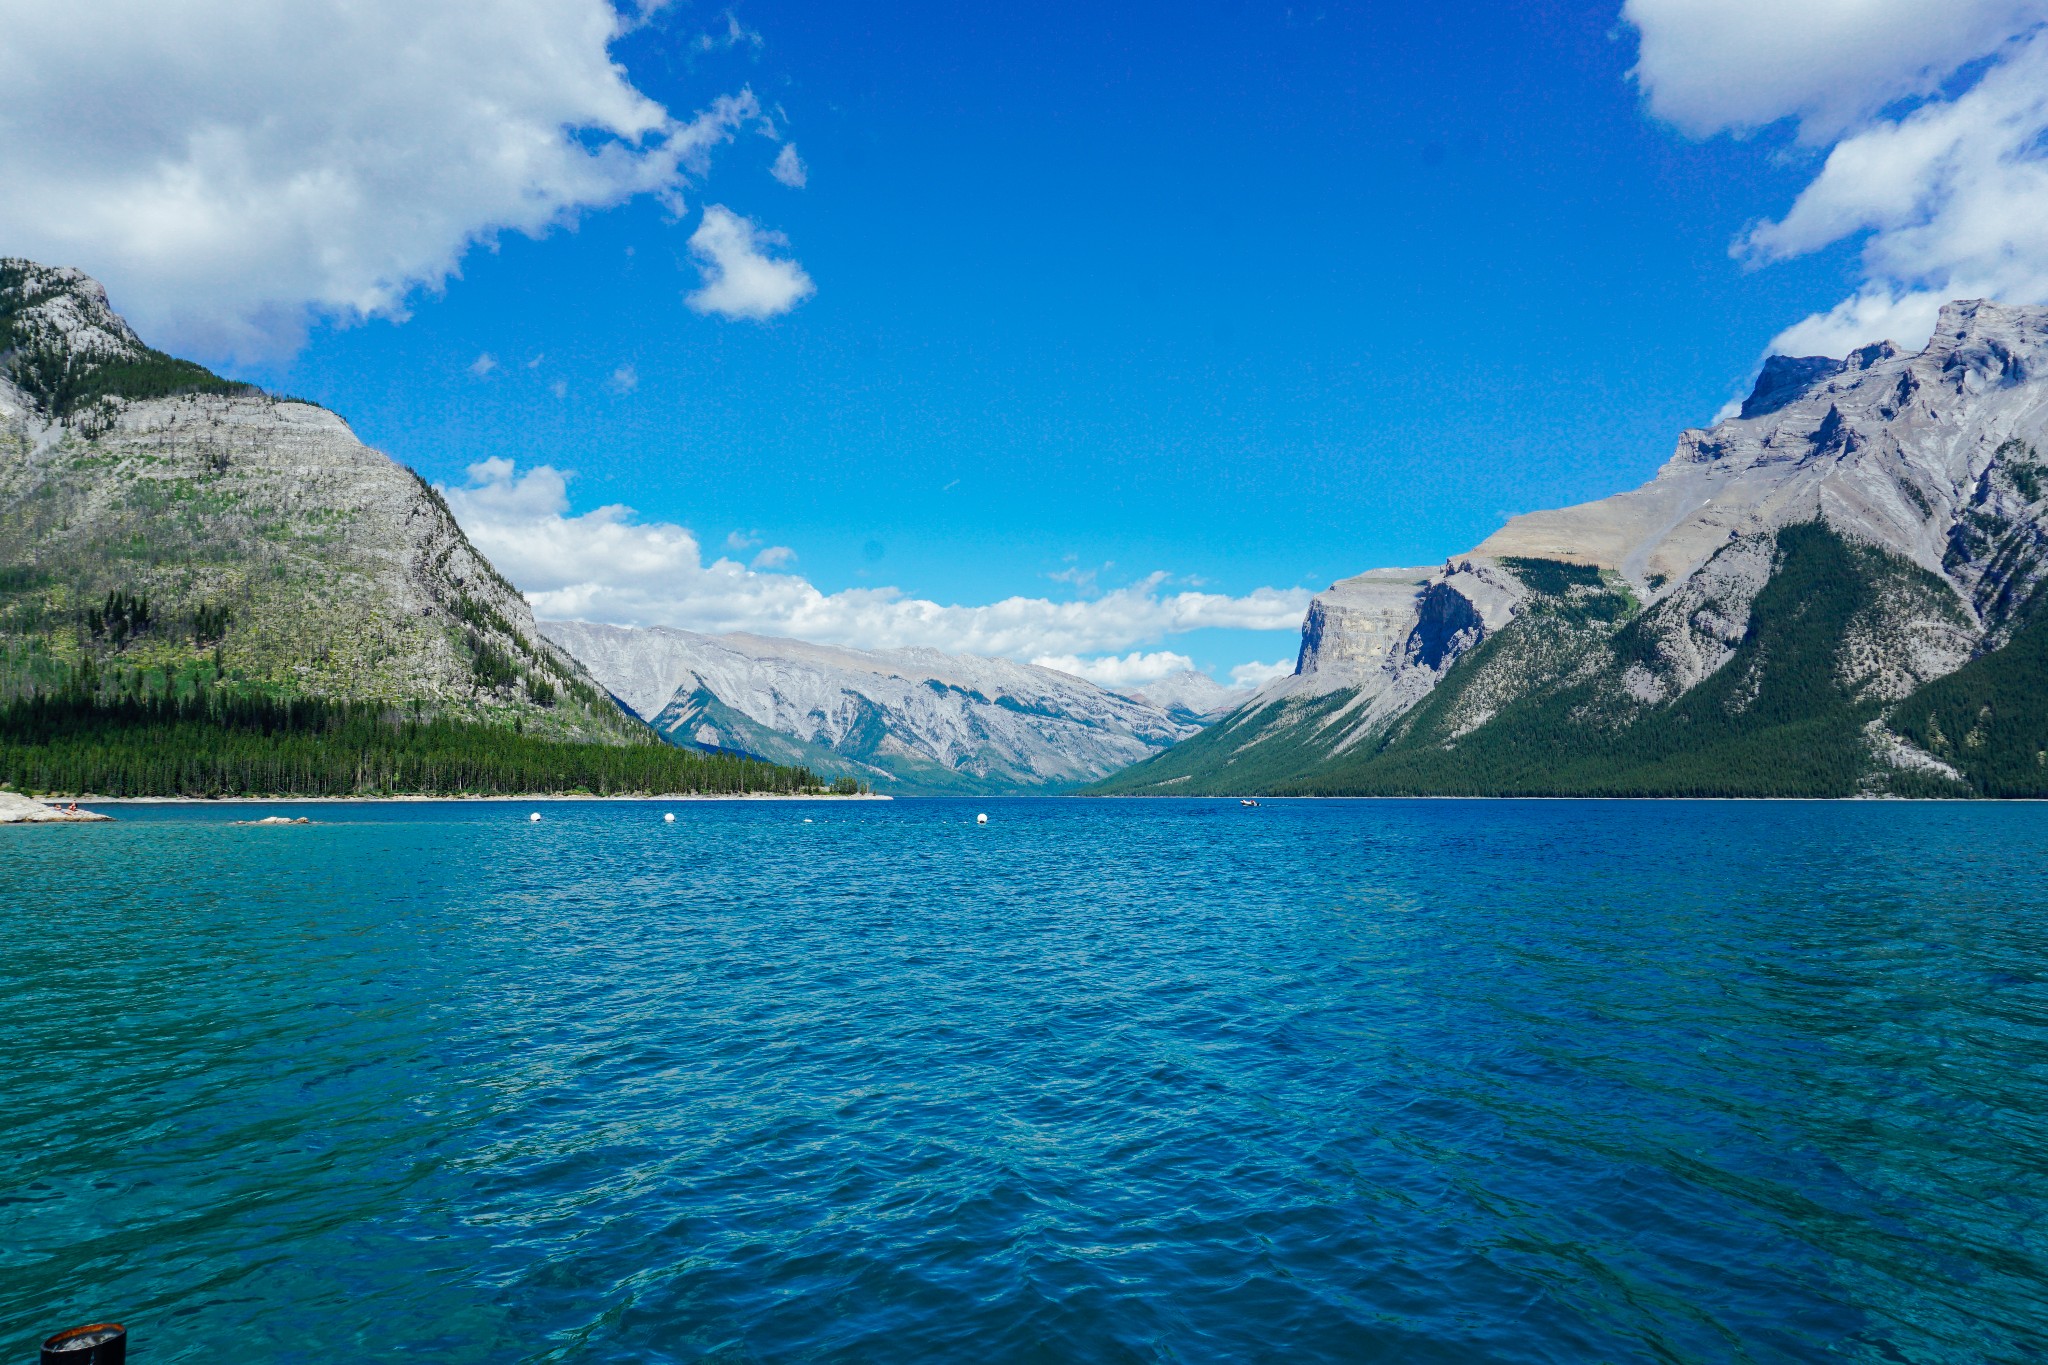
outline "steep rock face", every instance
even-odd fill
[[[2048,419],[2048,387],[2037,379],[2048,360],[2048,310],[1959,301],[1946,306],[1929,346],[1912,356],[1878,345],[1808,371],[1804,387],[1782,386],[1767,402],[1744,405],[1756,413],[1681,434],[1676,453],[1648,485],[1597,502],[1515,518],[1474,550],[1475,556],[1548,558],[1615,569],[1640,592],[1653,597],[1688,578],[1729,540],[1814,520],[1936,572],[1946,573],[1951,531],[2008,441],[2033,446]],[[1953,580],[1971,587],[1967,572]]]
[[[1264,764],[1274,760],[1257,746],[1278,737],[1289,754],[1305,743],[1324,756],[1342,753],[1376,733],[1426,695],[1459,657],[1509,622],[1526,591],[1515,577],[1490,562],[1468,560],[1439,568],[1375,570],[1338,582],[1310,601],[1295,672],[1262,687],[1232,714],[1258,716],[1256,723],[1239,723],[1206,738],[1206,744],[1231,743],[1233,752]]]
[[[1847,362],[1827,357],[1794,357],[1774,355],[1766,359],[1751,393],[1740,406],[1739,416],[1746,419],[1767,415],[1778,410],[1812,389],[1816,384],[1841,373],[1847,366]]]
[[[1639,627],[1642,640],[1641,656],[1626,663],[1622,681],[1631,696],[1654,705],[1687,692],[1728,663],[1748,632],[1751,603],[1771,577],[1776,549],[1771,537],[1754,535],[1734,540],[1697,572],[1668,595]]]
[[[1026,790],[1066,787],[1094,780],[1158,752],[1201,728],[1160,708],[1056,671],[1000,659],[950,655],[931,649],[862,651],[740,634],[712,636],[664,628],[641,629],[576,622],[543,622],[542,631],[579,660],[620,700],[675,742],[807,763],[817,771],[858,776],[889,792]]]
[[[1748,774],[1728,790],[1773,790],[1749,729],[1670,728],[1668,720],[1711,691],[1722,718],[1769,712],[1791,737],[1799,724],[1864,735],[1800,780],[1881,791],[1897,771],[1928,781],[1957,772],[1884,728],[1881,717],[1912,710],[1924,688],[2030,629],[2048,564],[2048,466],[2040,455],[2048,429],[2048,309],[1951,303],[1926,349],[1908,356],[1883,343],[1841,359],[1773,357],[1737,417],[1681,436],[1674,457],[1643,487],[1596,502],[1515,518],[1466,556],[1414,584],[1412,571],[1379,571],[1335,586],[1310,609],[1300,665],[1202,737],[1111,782],[1113,790],[1234,790],[1252,772],[1264,790],[1315,787],[1340,770],[1363,789],[1431,790],[1484,769],[1514,790],[1611,790],[1677,773],[1717,791],[1711,771],[1677,761],[1686,735],[1721,734],[1718,760]],[[1608,756],[1561,786],[1505,757],[1510,733],[1518,755],[1546,752],[1565,765],[1559,735]],[[1828,584],[1826,612],[1772,591],[1791,572]]]
[[[542,638],[524,599],[473,549],[432,487],[357,439],[340,417],[310,404],[276,399],[145,348],[87,276],[16,261],[0,262],[0,501],[0,696],[49,683],[89,659],[99,668],[179,668],[202,660],[228,675],[300,695],[423,704],[438,713],[520,722],[538,733],[602,739],[638,738],[646,732],[609,702],[574,661]],[[140,606],[123,605],[110,623],[109,595]]]

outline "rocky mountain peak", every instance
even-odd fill
[[[77,269],[47,266],[20,258],[0,258],[0,384],[12,389],[45,419],[81,423],[103,432],[124,402],[193,394],[260,396],[256,386],[229,381],[197,364],[154,350],[114,311],[101,284]]]
[[[1206,674],[1188,668],[1169,675],[1125,695],[1154,706],[1181,720],[1199,719],[1229,708],[1249,695],[1245,690],[1225,687]]]
[[[66,267],[49,267],[21,258],[0,258],[0,354],[30,347],[60,348],[71,355],[104,359],[137,359],[147,350],[127,322],[113,310],[103,285],[82,271]]]
[[[196,669],[287,695],[414,706],[424,713],[523,726],[554,738],[648,739],[567,656],[541,638],[525,600],[471,546],[435,489],[359,440],[337,416],[313,404],[274,397],[148,347],[112,308],[101,285],[82,272],[11,258],[0,261],[0,700],[62,682],[74,666],[163,675]],[[108,630],[93,604],[114,601],[146,603],[145,625]]]
[[[1765,359],[1752,392],[1741,406],[1739,414],[1744,419],[1759,417],[1781,409],[1803,395],[1816,385],[1843,372],[1847,362],[1829,357],[1796,357],[1773,355]]]
[[[1935,329],[1926,349],[1928,353],[1938,354],[1974,343],[2038,344],[2048,332],[2048,308],[2006,305],[1989,300],[1952,300],[1941,308]]]
[[[1853,351],[1844,359],[1822,356],[1794,357],[1774,354],[1765,360],[1750,395],[1742,402],[1738,417],[1747,420],[1769,415],[1806,396],[1819,386],[1841,375],[1861,372],[1898,357],[1901,353],[1891,342],[1881,341]]]
[[[2048,308],[1963,300],[1942,309],[1940,326],[1925,349],[1907,355],[1886,343],[1864,348],[1841,362],[1803,357],[1771,364],[1743,414],[1681,435],[1676,453],[1647,485],[1597,502],[1517,517],[1475,550],[1475,556],[1548,558],[1618,571],[1638,594],[1650,600],[1671,591],[1732,540],[1818,519],[1839,533],[1950,578],[1966,597],[1976,586],[1956,571],[1951,530],[1971,510],[1964,505],[2008,441],[2037,445],[2048,415],[2048,386],[2036,381],[2048,367]]]

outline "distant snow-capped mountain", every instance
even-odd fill
[[[1199,724],[1226,712],[1251,696],[1250,689],[1225,687],[1204,673],[1190,669],[1177,672],[1124,695],[1152,704],[1183,722]]]
[[[1232,693],[1200,675],[1178,675],[1153,686],[1151,700],[1115,693],[1067,673],[1003,659],[956,655],[923,648],[865,651],[743,634],[707,635],[661,627],[644,629],[577,622],[543,622],[542,634],[581,662],[612,694],[672,741],[697,747],[743,751],[781,762],[803,763],[826,775],[854,775],[889,793],[1058,789],[1091,782],[1158,753],[1201,729],[1201,718]]]

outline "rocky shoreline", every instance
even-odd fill
[[[0,791],[0,824],[43,823],[80,823],[112,820],[112,816],[88,811],[67,812],[55,806],[9,791]]]
[[[861,802],[892,800],[891,795],[874,793],[845,794],[829,793],[742,792],[726,793],[613,794],[609,795],[549,793],[450,795],[399,794],[395,795],[171,796],[127,796],[115,797],[81,794],[75,799],[96,804],[200,804],[209,805],[313,803],[328,804],[466,802],[527,803],[538,802],[633,802],[784,801]]]

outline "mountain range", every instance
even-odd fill
[[[744,634],[706,635],[679,630],[549,621],[539,627],[549,640],[584,663],[620,702],[676,744],[755,755],[869,783],[879,791],[906,794],[1060,790],[1100,779],[1196,734],[1212,713],[1241,695],[1191,671],[1155,683],[1158,700],[1120,694],[1063,672],[1004,659],[950,654],[924,648],[866,651]]]
[[[1376,570],[1335,584],[1311,603],[1296,667],[1198,736],[1100,783],[1102,793],[1897,795],[2048,795],[2048,619],[2040,586],[2048,565],[2048,310],[1975,301],[1947,305],[1928,345],[1913,354],[1879,343],[1840,359],[1772,357],[1735,416],[1680,436],[1675,454],[1646,486],[1596,502],[1517,517],[1471,551],[1432,568]]]
[[[224,378],[146,346],[83,273],[0,259],[0,768],[45,784],[113,778],[174,789],[310,782],[337,792],[415,782],[460,791],[708,781],[801,788],[818,773],[901,793],[1088,790],[1127,794],[2048,795],[2048,595],[2048,309],[1954,302],[1920,351],[1874,344],[1843,359],[1772,357],[1733,416],[1681,435],[1672,458],[1645,486],[1592,503],[1522,516],[1443,565],[1374,570],[1334,584],[1310,604],[1294,672],[1244,696],[1187,673],[1126,696],[1050,668],[915,649],[860,650],[757,637],[535,620],[524,598],[472,547],[434,487],[359,441],[335,413]]]

